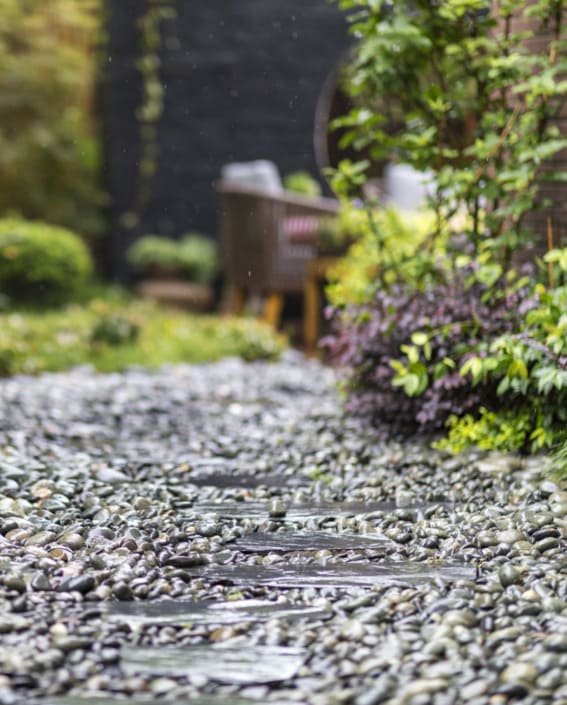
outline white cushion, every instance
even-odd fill
[[[250,162],[230,163],[223,166],[221,172],[221,177],[223,182],[259,188],[271,193],[279,194],[283,192],[282,182],[277,167],[273,162],[266,160],[258,160]]]

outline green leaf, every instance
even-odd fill
[[[412,343],[417,346],[421,347],[425,345],[428,341],[428,335],[422,332],[417,332],[412,334],[411,339]]]
[[[478,381],[482,375],[483,371],[483,364],[481,359],[477,357],[471,357],[461,366],[460,373],[463,377],[469,374],[472,376],[474,382]]]

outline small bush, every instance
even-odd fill
[[[218,252],[216,244],[208,238],[197,233],[191,233],[182,237],[179,243],[179,254],[183,270],[191,281],[202,284],[207,284],[211,282],[218,270]]]
[[[511,284],[496,269],[497,281],[486,281],[487,271],[471,263],[465,267],[439,271],[440,281],[429,281],[418,291],[412,283],[398,282],[389,289],[379,289],[369,304],[350,306],[336,313],[337,333],[326,341],[333,356],[346,372],[344,386],[348,394],[347,409],[376,426],[381,436],[440,432],[451,415],[459,417],[484,405],[491,406],[496,400],[496,389],[491,383],[474,385],[459,370],[481,343],[516,328],[527,297],[523,279]]]
[[[16,368],[16,354],[13,350],[2,347],[0,347],[0,377],[7,377],[13,374]]]
[[[284,189],[293,192],[312,197],[317,197],[321,195],[322,191],[319,182],[306,171],[298,171],[286,175],[283,180]]]
[[[548,290],[540,284],[534,287],[532,305],[526,309],[520,307],[518,320],[512,330],[482,342],[475,353],[460,369],[461,376],[472,386],[487,386],[495,390],[497,402],[493,407],[480,409],[477,413],[462,417],[451,417],[449,438],[441,445],[455,452],[472,445],[490,449],[507,450],[536,451],[542,448],[552,448],[564,437],[567,421],[567,285]],[[562,269],[561,275],[567,273],[567,249],[550,253],[549,260],[557,263]]]
[[[434,241],[428,240],[434,224],[434,215],[428,211],[416,214],[402,213],[393,208],[378,209],[360,206],[346,202],[342,204],[336,226],[337,232],[336,239],[341,242],[352,242],[347,255],[340,260],[330,273],[327,294],[332,306],[339,307],[354,303],[364,303],[370,301],[376,288],[387,286],[400,279],[413,282],[416,288],[426,273],[430,272],[439,255],[445,252],[445,235],[440,236]]]
[[[147,274],[151,274],[157,271],[173,276],[180,275],[190,281],[203,284],[210,283],[218,270],[218,254],[216,244],[205,236],[197,233],[190,233],[177,240],[154,235],[148,235],[140,238],[127,251],[127,259],[137,271]]]
[[[118,314],[103,317],[97,321],[93,328],[91,335],[91,342],[117,346],[132,343],[138,339],[140,332],[140,327],[130,319]]]
[[[158,268],[173,270],[178,266],[177,244],[174,240],[154,235],[147,235],[140,238],[127,250],[126,257],[128,261],[137,271],[146,273],[157,267]]]
[[[100,0],[0,0],[0,215],[16,212],[29,219],[36,219],[60,225],[90,237],[103,235],[106,229],[104,212],[108,200],[102,190],[102,143],[92,105],[101,55],[97,50],[104,27],[104,3]]]
[[[563,484],[567,484],[567,433],[564,432],[558,446],[553,454],[552,461],[552,471],[556,480]]]
[[[0,291],[14,303],[50,304],[59,304],[73,299],[86,284],[92,272],[92,261],[88,249],[78,236],[68,230],[38,222],[33,222],[16,219],[0,219]]]

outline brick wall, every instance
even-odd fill
[[[555,243],[567,246],[567,183],[553,183],[547,182],[540,187],[540,200],[550,199],[551,203],[549,207],[530,214],[525,218],[525,225],[540,234],[539,240],[540,244],[536,249],[539,254],[547,249],[547,219],[551,216],[555,238]],[[525,45],[532,51],[548,54],[552,37],[550,32],[538,31],[533,37],[525,41]],[[519,32],[527,30],[534,30],[538,25],[518,12],[511,23],[511,32]],[[544,170],[561,171],[567,173],[567,150],[563,150],[555,156],[548,166]],[[563,137],[567,137],[567,105],[564,105],[560,113],[553,122],[559,129]],[[564,11],[562,40],[567,40],[567,4]]]

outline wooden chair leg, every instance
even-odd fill
[[[279,293],[272,293],[267,296],[264,306],[263,320],[274,328],[277,329],[279,325],[284,302],[283,294]]]
[[[241,315],[244,309],[246,298],[246,291],[241,287],[229,284],[226,289],[224,311],[230,315]]]
[[[319,334],[319,321],[321,302],[321,298],[318,279],[314,276],[308,273],[304,287],[304,305],[303,320],[305,353],[310,356],[314,354]]]

